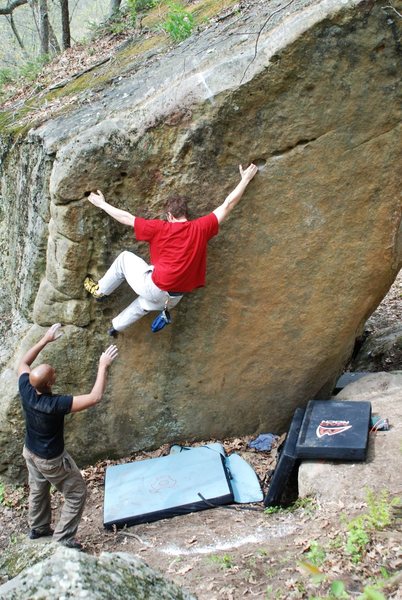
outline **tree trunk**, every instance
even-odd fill
[[[40,42],[41,47],[40,50],[41,55],[47,55],[49,52],[49,22],[48,15],[47,0],[39,0],[39,20]]]
[[[111,18],[115,16],[119,13],[120,10],[121,0],[110,0],[110,7],[109,14],[109,18]]]
[[[68,0],[60,0],[61,17],[62,29],[62,44],[63,50],[71,47],[70,23],[69,12],[69,5]]]
[[[60,46],[50,21],[49,22],[49,42],[50,50],[56,54],[61,52]]]

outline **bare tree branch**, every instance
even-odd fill
[[[38,17],[37,13],[38,11],[37,0],[28,0],[28,3],[31,9],[36,29],[39,36],[40,38],[40,33],[38,21]]]
[[[382,7],[383,9],[390,8],[400,17],[402,18],[402,14],[397,11],[392,5],[388,5],[390,6],[386,6]]]
[[[14,10],[18,7],[22,5],[28,4],[28,0],[11,0],[13,1],[9,2],[5,8],[0,8],[0,15],[11,15]]]
[[[24,54],[26,54],[26,52],[25,47],[16,27],[15,23],[12,12],[10,15],[6,16],[7,21],[8,21],[16,39],[21,49],[23,50]]]

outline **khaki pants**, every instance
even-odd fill
[[[40,531],[50,526],[51,520],[50,485],[52,485],[64,495],[64,502],[59,520],[55,528],[53,537],[54,541],[65,541],[74,537],[77,531],[82,514],[86,498],[86,484],[76,464],[66,450],[58,457],[50,459],[44,459],[34,454],[24,446],[23,453],[28,469],[29,479],[29,511],[28,516],[30,528]]]

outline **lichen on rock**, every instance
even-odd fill
[[[164,600],[195,600],[195,597],[175,584],[167,580],[136,557],[123,553],[103,553],[96,557],[67,548],[59,544],[51,543],[31,543],[19,544],[7,558],[10,572],[19,574],[0,586],[0,597],[5,600],[27,600],[51,598],[83,598],[90,597],[96,600],[108,600],[112,598],[119,600],[130,600],[134,598],[142,598]],[[25,564],[31,564],[22,571],[21,567]]]

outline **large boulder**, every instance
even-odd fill
[[[125,553],[102,553],[99,558],[54,544],[37,544],[29,553],[34,564],[25,569],[12,579],[0,586],[0,599],[5,600],[20,600],[70,598],[90,598],[94,600],[132,600],[137,599],[158,600],[195,600],[195,597],[150,568],[140,559]]]
[[[125,332],[118,340],[120,356],[113,366],[105,403],[74,418],[74,426],[68,427],[69,447],[81,465],[103,455],[120,455],[166,442],[284,430],[296,406],[329,391],[351,353],[356,336],[391,285],[402,263],[401,208],[397,175],[401,141],[397,95],[400,82],[398,28],[401,22],[396,12],[379,1],[341,0],[297,0],[284,10],[276,3],[250,2],[244,12],[220,20],[162,56],[144,60],[134,52],[122,78],[81,94],[70,112],[44,122],[14,145],[1,143],[4,211],[0,225],[2,270],[8,293],[0,299],[6,314],[4,365],[14,368],[13,347],[20,352],[55,320],[68,325],[63,344],[52,344],[45,356],[58,370],[60,391],[75,393],[88,392],[94,379],[97,357],[107,343],[105,333],[111,319],[134,296],[126,285],[101,305],[88,298],[81,285],[86,274],[101,275],[120,251],[126,247],[146,256],[147,249],[134,241],[133,234],[87,203],[85,192],[101,188],[110,202],[144,217],[160,215],[165,196],[173,190],[190,195],[193,217],[214,209],[237,182],[237,163],[255,161],[261,169],[234,213],[210,245],[207,287],[186,297],[173,313],[173,324],[158,334],[151,334],[149,316]],[[13,435],[18,411],[14,385],[2,389],[0,435],[3,456],[16,456],[21,435]]]
[[[347,386],[336,396],[336,400],[354,400],[371,402],[373,414],[389,420],[390,427],[389,431],[379,431],[370,433],[367,460],[363,462],[303,461],[299,469],[299,496],[304,497],[310,495],[318,497],[321,503],[350,503],[364,501],[367,497],[368,490],[373,491],[377,494],[385,490],[392,494],[402,488],[402,474],[400,469],[402,429],[402,372],[387,373],[383,372],[370,374]]]

